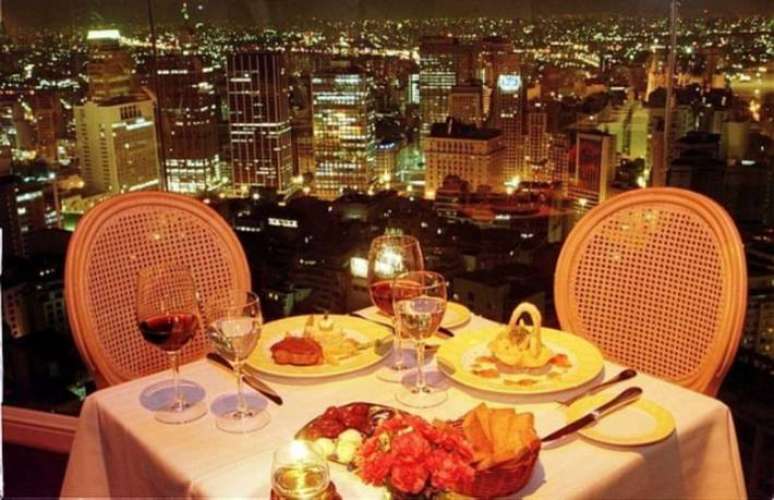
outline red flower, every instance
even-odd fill
[[[434,487],[444,490],[458,490],[462,486],[467,484],[474,479],[475,471],[470,465],[457,454],[441,449],[436,449],[432,453],[427,462],[429,468],[432,472],[431,482]]]
[[[380,453],[377,455],[362,461],[360,467],[360,473],[364,480],[368,483],[376,485],[383,485],[393,466],[394,462],[394,455],[391,453]]]
[[[416,494],[422,491],[425,487],[428,477],[428,471],[423,464],[396,464],[392,469],[390,478],[392,485],[402,492]]]
[[[408,464],[421,462],[431,451],[430,443],[419,433],[415,431],[410,431],[398,435],[391,440],[391,450],[395,453],[396,461],[402,464]]]

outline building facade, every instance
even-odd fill
[[[315,166],[315,194],[323,199],[335,199],[347,189],[365,192],[373,179],[375,168],[375,109],[372,91],[372,78],[359,69],[349,66],[339,66],[312,76],[311,81],[313,120],[313,143]]]
[[[154,120],[154,103],[150,98],[141,96],[128,96],[100,102],[90,101],[74,107],[78,155],[81,162],[81,171],[85,186],[85,191],[90,194],[113,193],[155,188],[159,186],[159,168],[156,131]]]
[[[227,78],[232,169],[232,181],[235,191],[245,193],[254,187],[265,187],[283,190],[289,187],[293,173],[293,158],[291,146],[291,129],[289,103],[289,91],[285,57],[282,53],[253,51],[233,53],[229,56],[227,66]]]
[[[501,131],[492,129],[482,129],[455,122],[451,119],[444,123],[435,124],[423,144],[426,161],[425,188],[426,196],[432,198],[447,176],[453,175],[468,183],[471,189],[475,190],[482,186],[488,186],[494,190],[503,191],[505,179],[503,173],[504,148]]]
[[[158,98],[164,147],[163,164],[167,191],[188,194],[205,193],[221,184],[215,89],[212,82],[212,68],[204,65],[197,55],[170,55],[158,59]]]

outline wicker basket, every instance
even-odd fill
[[[534,440],[529,446],[528,451],[520,457],[483,471],[477,471],[472,484],[456,492],[470,497],[486,499],[511,495],[519,491],[529,482],[541,448],[541,440]],[[461,429],[463,420],[456,420],[449,423]]]

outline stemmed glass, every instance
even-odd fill
[[[381,371],[376,375],[383,380],[393,382],[401,382],[406,368],[403,358],[402,345],[402,337],[394,317],[393,308],[393,286],[396,277],[402,273],[424,269],[424,263],[421,248],[417,239],[411,236],[403,235],[385,235],[375,238],[371,243],[368,260],[368,281],[371,299],[375,306],[384,314],[392,319],[395,336],[393,348],[394,359],[388,370]]]
[[[329,468],[326,460],[312,450],[308,443],[296,440],[276,450],[273,457],[272,470],[272,489],[277,498],[290,499],[309,499],[322,498],[324,493],[328,490],[330,483]]]
[[[203,401],[203,390],[197,385],[186,380],[187,389],[196,389],[188,398],[183,392],[179,375],[179,353],[183,346],[189,342],[199,328],[199,307],[196,288],[191,271],[187,267],[168,265],[157,265],[140,270],[137,283],[136,316],[140,331],[146,341],[156,346],[168,354],[173,375],[171,391],[167,383],[158,388],[154,386],[148,399],[159,402],[154,405],[156,419],[164,423],[175,424],[189,422],[206,414],[206,407]]]
[[[436,333],[445,313],[447,304],[447,284],[445,278],[437,273],[426,271],[416,271],[399,275],[393,284],[394,310],[397,324],[403,334],[415,341],[417,362],[416,381],[414,387],[403,387],[396,394],[396,399],[405,405],[416,408],[426,408],[438,405],[447,399],[446,389],[433,386],[427,382],[424,370],[426,340]]]
[[[216,425],[221,429],[228,432],[241,433],[254,431],[266,426],[270,419],[268,412],[264,411],[265,403],[256,393],[244,393],[242,385],[242,369],[244,362],[257,345],[262,325],[262,317],[259,298],[252,292],[244,290],[229,290],[209,299],[205,307],[205,313],[208,323],[207,332],[216,350],[233,365],[237,388],[236,393],[221,395],[212,402],[211,409],[216,418]]]

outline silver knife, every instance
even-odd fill
[[[283,400],[273,389],[253,375],[250,370],[244,370],[244,366],[242,378],[245,383],[278,405],[283,405]],[[223,357],[219,353],[211,352],[206,355],[207,359],[233,372],[233,366]]]
[[[547,442],[555,440],[578,431],[591,424],[599,420],[603,415],[622,407],[637,400],[642,393],[642,389],[638,387],[631,387],[623,391],[610,401],[602,405],[580,418],[541,439],[542,442]]]

